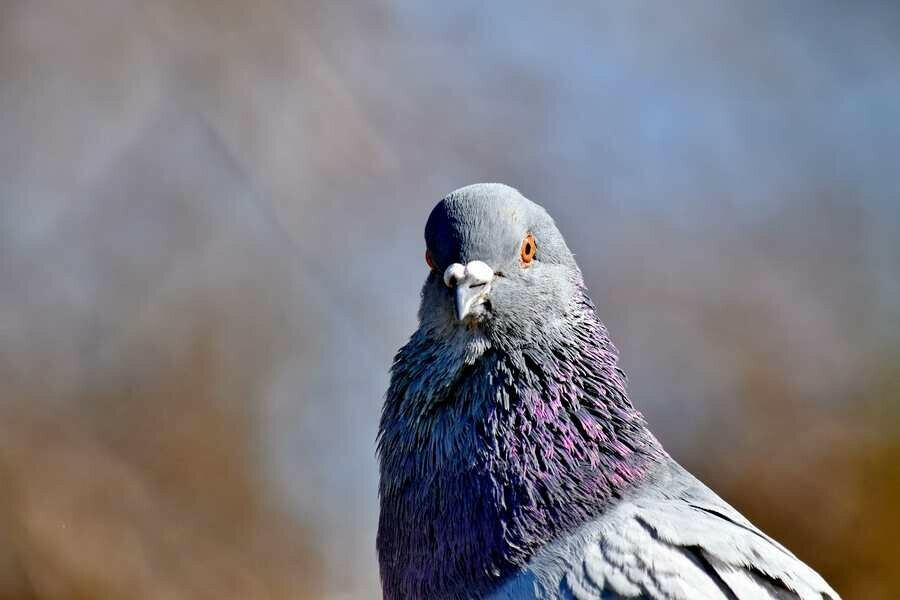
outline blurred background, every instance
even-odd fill
[[[3,0],[0,17],[0,598],[316,598],[356,600],[380,597],[374,543],[377,512],[374,436],[392,354],[413,330],[424,267],[422,229],[432,205],[455,187],[478,181],[506,181],[548,208],[577,254],[601,314],[620,349],[632,395],[670,451],[757,523],[822,572],[846,599],[900,598],[900,36],[900,4],[876,1],[623,3],[546,4],[259,1]]]

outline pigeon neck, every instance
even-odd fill
[[[533,344],[504,347],[503,340],[496,340],[473,364],[447,359],[447,350],[420,330],[398,355],[382,419],[379,443],[382,509],[378,543],[385,590],[399,590],[398,597],[467,597],[473,590],[488,591],[525,564],[542,545],[600,515],[614,499],[640,483],[665,454],[626,394],[624,373],[617,367],[616,351],[587,297],[581,294],[569,316],[567,331]]]

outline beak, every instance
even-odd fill
[[[488,265],[481,261],[471,261],[465,266],[459,263],[452,264],[444,272],[444,282],[447,287],[454,289],[455,309],[457,320],[461,321],[470,315],[480,314],[484,311],[482,307],[487,300],[491,289],[491,283],[494,277],[494,272]]]
[[[488,284],[479,284],[478,286],[466,285],[457,285],[455,292],[455,307],[457,320],[461,321],[471,314],[487,300],[487,293],[490,289]]]

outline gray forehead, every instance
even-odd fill
[[[527,232],[541,233],[546,237],[559,235],[552,220],[543,208],[526,198],[514,188],[498,183],[483,183],[463,187],[449,194],[436,205],[429,217],[425,231],[426,243],[440,265],[473,260],[495,261],[517,256],[522,239]]]

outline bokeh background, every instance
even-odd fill
[[[377,511],[374,436],[392,354],[413,329],[424,267],[422,229],[432,204],[455,187],[478,181],[507,182],[550,209],[578,257],[601,313],[621,351],[633,397],[671,452],[751,518],[822,572],[847,599],[900,598],[900,41],[900,5],[890,1],[610,3],[351,3],[280,0],[4,0],[0,5],[0,597],[17,599],[196,598],[380,598],[374,542]]]

